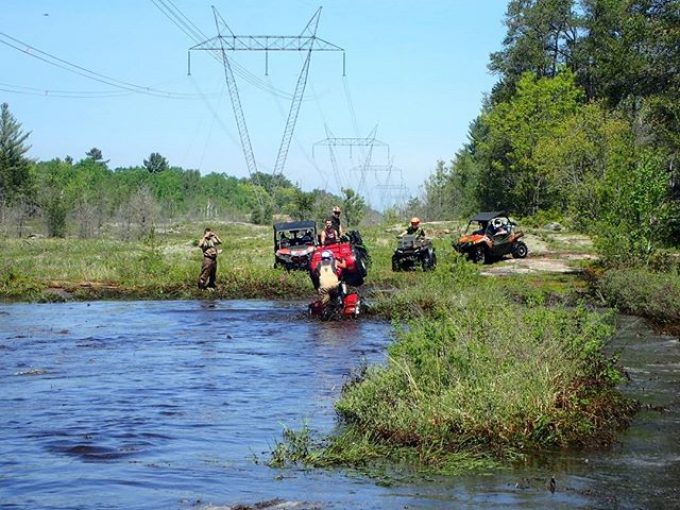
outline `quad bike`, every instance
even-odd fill
[[[342,259],[348,264],[346,268],[338,270],[338,277],[340,281],[354,287],[358,287],[363,284],[371,261],[368,252],[363,244],[362,239],[358,231],[350,231],[347,235],[342,237],[340,242],[317,247],[311,257],[309,268],[309,274],[315,289],[318,289],[319,285],[318,277],[315,270],[318,265],[321,261],[321,256],[322,252],[327,250],[332,252],[336,260]]]
[[[358,292],[348,292],[346,284],[341,283],[337,290],[331,296],[330,302],[325,307],[320,298],[309,304],[308,309],[310,316],[315,317],[319,317],[322,321],[337,320],[350,318],[355,319],[359,316],[361,309],[361,301]]]
[[[414,268],[418,263],[424,271],[434,270],[437,261],[436,256],[435,249],[432,245],[431,239],[425,237],[413,235],[405,235],[399,238],[399,243],[397,248],[392,256],[392,271],[400,271]]]
[[[316,223],[313,221],[298,221],[294,222],[278,223],[273,226],[274,232],[274,267],[284,267],[287,271],[294,270],[307,270],[309,267],[309,262],[317,246],[317,236]]]
[[[511,254],[513,258],[525,258],[528,254],[528,248],[525,242],[520,239],[525,236],[522,231],[517,228],[517,224],[509,219],[506,211],[499,211],[495,212],[481,212],[474,216],[469,222],[465,232],[457,241],[452,242],[454,249],[465,256],[474,263],[489,263],[502,258],[507,254]],[[470,233],[470,228],[474,221],[478,224],[478,228]]]

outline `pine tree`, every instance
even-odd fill
[[[158,173],[167,170],[169,166],[167,159],[157,152],[154,152],[150,154],[148,161],[146,158],[143,162],[144,167],[151,173]]]
[[[24,144],[31,133],[22,132],[21,125],[10,112],[8,104],[4,102],[0,108],[0,208],[12,202],[20,196],[29,182],[30,175],[29,171],[31,162],[25,155],[31,147]]]

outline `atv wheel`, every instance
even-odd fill
[[[434,251],[428,251],[422,261],[422,267],[423,271],[430,271],[435,269],[436,265],[436,255]]]
[[[488,260],[487,254],[484,247],[480,245],[476,247],[472,255],[472,261],[475,263],[487,264]]]
[[[401,271],[401,266],[396,258],[393,257],[392,260],[392,270],[393,272],[397,272]]]
[[[366,263],[363,256],[362,255],[357,253],[356,263],[359,273],[362,278],[366,276],[367,274],[367,268]]]
[[[528,248],[526,244],[522,241],[517,241],[513,247],[512,252],[512,258],[526,258],[528,254]]]

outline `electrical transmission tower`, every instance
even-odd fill
[[[358,147],[367,150],[363,155],[364,162],[359,168],[361,172],[361,176],[356,186],[352,186],[358,193],[364,185],[367,169],[371,166],[371,162],[373,155],[373,150],[377,147],[386,149],[388,161],[390,157],[390,150],[388,144],[375,138],[377,127],[366,138],[341,138],[333,136],[329,129],[326,128],[327,137],[313,144],[312,151],[313,158],[315,155],[315,151],[317,146],[328,147],[330,157],[338,189],[343,187],[343,181],[341,168],[338,164],[336,155],[334,149],[337,147],[345,147],[349,148],[351,158],[353,148]]]
[[[268,55],[270,51],[295,51],[307,53],[298,78],[272,175],[282,172],[284,168],[307,82],[311,57],[313,51],[341,51],[343,55],[343,77],[345,73],[345,54],[343,49],[316,36],[321,11],[321,7],[317,10],[300,34],[295,36],[271,36],[235,35],[213,5],[213,14],[218,35],[197,44],[189,49],[189,75],[191,51],[208,51],[218,56],[223,63],[226,81],[240,137],[242,149],[250,175],[257,173],[257,166],[236,82],[227,52],[246,51],[265,51],[265,73],[268,73]]]
[[[384,208],[390,206],[392,206],[401,201],[401,198],[407,190],[403,178],[403,170],[396,167],[391,163],[384,165],[355,166],[349,170],[352,172],[360,172],[365,176],[371,174],[373,175],[373,188],[379,192],[379,200],[378,205]]]
[[[392,206],[405,206],[407,201],[409,188],[404,184],[402,179],[401,184],[388,184],[378,185],[375,187],[383,192],[383,205]]]

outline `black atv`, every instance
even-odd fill
[[[434,270],[437,262],[435,250],[430,239],[426,237],[413,235],[405,235],[399,238],[399,244],[392,257],[392,270],[396,272],[406,270],[413,269],[416,265],[420,265],[424,271]]]

